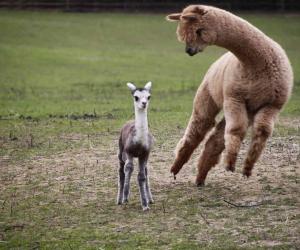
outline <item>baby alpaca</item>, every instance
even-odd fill
[[[149,203],[153,203],[153,200],[149,185],[147,163],[153,141],[153,136],[149,133],[148,128],[147,111],[151,94],[150,92],[152,83],[148,82],[144,88],[136,88],[136,86],[131,83],[127,83],[127,85],[131,91],[134,101],[135,117],[135,121],[131,121],[125,124],[122,129],[119,140],[119,152],[118,156],[119,160],[119,187],[117,200],[117,204],[127,203],[130,189],[130,180],[134,167],[133,162],[133,158],[138,158],[139,167],[138,180],[141,202],[143,211],[149,210]]]
[[[209,130],[215,127],[206,143],[198,162],[198,174],[196,180],[196,185],[203,185],[208,172],[212,167],[218,163],[221,153],[225,148],[224,160],[226,169],[233,172],[241,143],[249,126],[252,126],[252,138],[244,164],[243,175],[247,177],[251,175],[254,164],[258,159],[265,145],[268,138],[272,133],[276,117],[290,96],[293,83],[293,74],[291,66],[286,54],[279,44],[274,41],[248,22],[228,12],[215,7],[200,5],[190,5],[181,12],[167,16],[168,21],[178,21],[177,35],[178,39],[186,43],[186,53],[192,56],[202,51],[209,45],[216,45],[230,50],[216,61],[207,72],[196,94],[194,101],[193,112],[184,135],[178,144],[175,161],[171,168],[171,172],[176,175],[188,160],[195,149],[203,139]],[[224,118],[215,126],[215,118],[222,108],[224,112]]]

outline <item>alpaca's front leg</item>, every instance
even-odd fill
[[[124,192],[123,203],[127,203],[130,191],[130,181],[131,177],[134,167],[133,162],[133,158],[128,156],[126,161],[124,170],[125,174],[124,188]]]
[[[179,172],[182,167],[189,159],[191,155],[195,149],[203,139],[208,131],[214,126],[215,122],[215,117],[220,110],[212,98],[204,82],[199,88],[195,97],[194,101],[193,112],[191,117],[187,128],[183,137],[177,145],[176,150],[176,154],[175,161],[171,168],[171,173],[175,175]]]
[[[147,196],[146,185],[146,159],[139,159],[139,172],[137,177],[138,181],[139,188],[141,201],[142,207],[144,212],[145,211],[149,209],[148,202],[149,204],[149,201]]]

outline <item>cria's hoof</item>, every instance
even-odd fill
[[[150,202],[148,203],[153,204],[154,202],[154,200],[152,199],[148,201]]]
[[[128,199],[124,199],[122,203],[124,204],[128,203]]]
[[[149,206],[144,207],[142,208],[144,212],[149,211],[150,210]]]
[[[225,169],[228,171],[234,172],[235,171],[235,167],[233,166],[227,166]]]

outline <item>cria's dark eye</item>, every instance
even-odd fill
[[[134,96],[136,103],[139,99],[139,97],[135,96]]]
[[[148,100],[150,100],[151,96],[148,96]]]
[[[200,28],[199,29],[198,28],[196,32],[197,34],[197,35],[201,36],[202,33],[204,29]]]

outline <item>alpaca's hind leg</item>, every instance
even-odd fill
[[[128,201],[128,200],[130,189],[130,181],[131,177],[134,167],[133,162],[133,158],[131,157],[127,157],[127,158],[124,169],[125,174],[124,189],[123,203],[129,202]]]
[[[176,154],[175,161],[171,168],[171,172],[175,175],[179,172],[182,167],[189,159],[191,155],[195,149],[203,139],[208,131],[214,126],[215,122],[215,117],[219,111],[219,109],[213,100],[208,91],[207,86],[200,86],[195,97],[194,102],[193,112],[191,117],[187,128],[183,137],[177,145],[176,150]]]
[[[199,187],[200,186],[204,185],[206,177],[209,171],[212,167],[218,163],[221,154],[225,147],[224,140],[225,122],[225,118],[223,118],[216,126],[214,130],[208,139],[202,152],[198,162],[198,174],[196,179],[196,183]]]
[[[124,168],[125,162],[121,159],[119,159],[119,175],[118,186],[118,190],[117,203],[118,205],[122,204],[124,192],[124,188],[125,178]]]
[[[238,153],[243,139],[244,139],[248,126],[248,117],[246,109],[245,104],[238,101],[234,99],[225,100],[224,105],[224,113],[226,121],[225,132],[225,154],[224,158],[225,162],[226,170],[234,172],[235,168],[235,165]]]
[[[147,195],[146,184],[146,167],[147,159],[143,158],[139,158],[139,172],[137,177],[138,181],[139,189],[140,193],[140,197],[143,210],[144,211],[148,210],[149,208],[148,204],[149,202]]]
[[[251,142],[244,165],[243,174],[244,176],[249,177],[251,176],[252,170],[255,163],[261,154],[261,153],[265,146],[266,142],[268,138],[272,133],[274,125],[274,122],[278,113],[279,113],[279,109],[270,106],[266,106],[257,112],[254,118],[253,126],[252,131],[252,138]]]
[[[145,170],[146,178],[146,191],[149,203],[151,204],[154,203],[154,202],[150,188],[149,179],[148,173],[148,169],[146,166]]]

